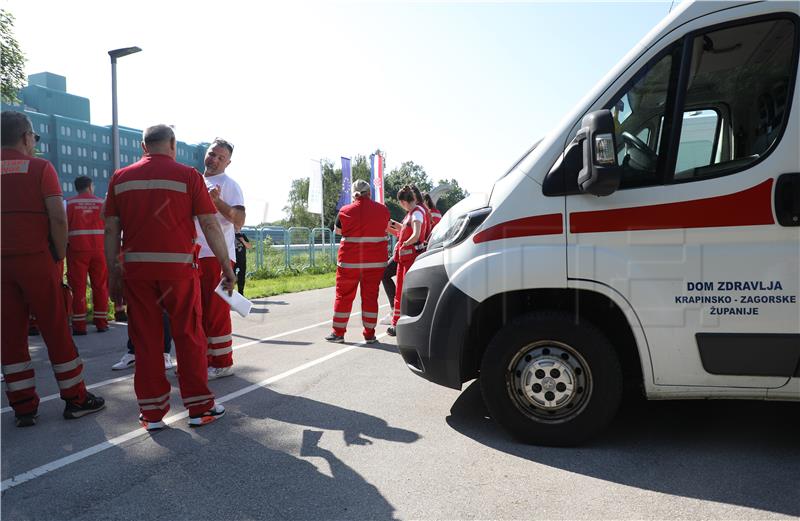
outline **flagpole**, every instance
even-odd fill
[[[323,230],[322,244],[324,248],[325,242],[325,236],[324,229],[325,231],[324,212],[324,173],[323,168],[322,159],[319,160],[320,170],[320,175],[322,183],[322,203],[321,222],[321,226]]]

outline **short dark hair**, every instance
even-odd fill
[[[74,187],[77,192],[81,192],[87,189],[91,186],[93,182],[91,178],[87,176],[78,176],[74,181]]]
[[[26,132],[32,132],[32,125],[29,117],[20,111],[6,110],[0,115],[1,127],[0,125],[1,141],[3,147],[13,146],[17,145]]]
[[[224,147],[228,150],[230,155],[232,155],[234,148],[232,144],[228,141],[222,138],[216,137],[211,144],[211,148],[218,146]]]
[[[164,142],[170,142],[176,139],[173,129],[167,125],[163,124],[159,124],[147,128],[143,133],[143,142],[148,145]]]

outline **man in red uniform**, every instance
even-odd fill
[[[169,410],[170,385],[164,374],[163,345],[163,327],[153,327],[162,323],[162,308],[168,312],[179,366],[179,386],[184,405],[190,412],[189,426],[201,426],[219,418],[226,412],[222,405],[216,404],[207,384],[206,338],[202,330],[199,280],[196,260],[194,216],[198,218],[205,236],[222,266],[225,290],[232,292],[235,278],[220,229],[215,217],[216,210],[198,172],[194,169],[176,162],[176,140],[173,130],[165,125],[156,125],[144,130],[142,146],[144,154],[141,160],[116,172],[110,181],[105,208],[105,247],[112,298],[117,302],[124,286],[124,297],[131,319],[128,324],[129,337],[136,347],[134,386],[140,409],[140,422],[146,430],[156,430],[164,427],[163,417]]]
[[[88,273],[91,282],[93,305],[93,321],[98,332],[108,331],[108,301],[107,270],[104,255],[103,237],[104,225],[101,215],[103,199],[94,195],[94,184],[88,176],[78,176],[73,183],[78,194],[65,200],[68,224],[67,264],[67,279],[73,293],[72,322],[73,335],[87,335],[86,314],[86,282]]]
[[[342,235],[341,243],[338,254],[333,321],[333,332],[324,339],[330,342],[339,343],[343,342],[356,291],[360,286],[363,333],[366,343],[377,343],[375,333],[378,317],[378,303],[379,287],[386,264],[387,238],[386,231],[390,217],[389,211],[385,205],[371,200],[369,184],[363,180],[358,180],[353,183],[354,202],[341,208],[336,221],[336,232]]]
[[[232,325],[230,315],[230,307],[215,291],[221,280],[222,267],[212,251],[198,223],[199,262],[201,274],[201,295],[204,330],[208,340],[208,380],[210,380],[233,375],[232,338]],[[222,231],[230,260],[235,258],[235,229],[243,227],[245,219],[245,211],[243,195],[238,183],[224,172],[230,163],[234,147],[224,139],[216,138],[208,148],[204,161],[205,170],[203,178],[209,193],[217,209],[217,220]]]
[[[62,272],[57,269],[65,254],[67,237],[67,223],[59,181],[54,168],[48,161],[34,157],[38,136],[33,132],[31,122],[22,112],[2,111],[2,174],[0,178],[2,281],[0,297],[0,340],[2,367],[8,400],[15,413],[17,426],[33,426],[36,421],[39,399],[35,389],[35,378],[27,341],[29,311],[38,317],[38,326],[44,339],[62,398],[66,402],[64,418],[73,419],[104,408],[104,400],[87,392],[82,375],[83,365],[70,335],[62,285]]]

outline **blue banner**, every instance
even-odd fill
[[[351,175],[351,162],[350,158],[341,157],[342,167],[342,185],[339,200],[337,204],[337,211],[342,207],[351,203],[352,199],[351,186],[352,186]]]

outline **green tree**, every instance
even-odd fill
[[[300,178],[292,181],[292,185],[288,197],[288,204],[283,209],[287,214],[287,218],[285,222],[285,226],[299,226],[314,227],[314,225],[319,223],[319,217],[315,214],[311,214],[307,208],[307,201],[309,186],[309,178]]]
[[[5,103],[19,103],[17,96],[18,91],[26,85],[26,78],[24,73],[25,57],[13,34],[14,18],[12,14],[0,8],[0,79],[1,83],[0,96]]]
[[[458,202],[467,197],[470,193],[460,187],[456,179],[452,179],[448,180],[440,180],[438,184],[446,183],[452,186],[454,188],[438,199],[436,205],[440,212],[443,214]]]

